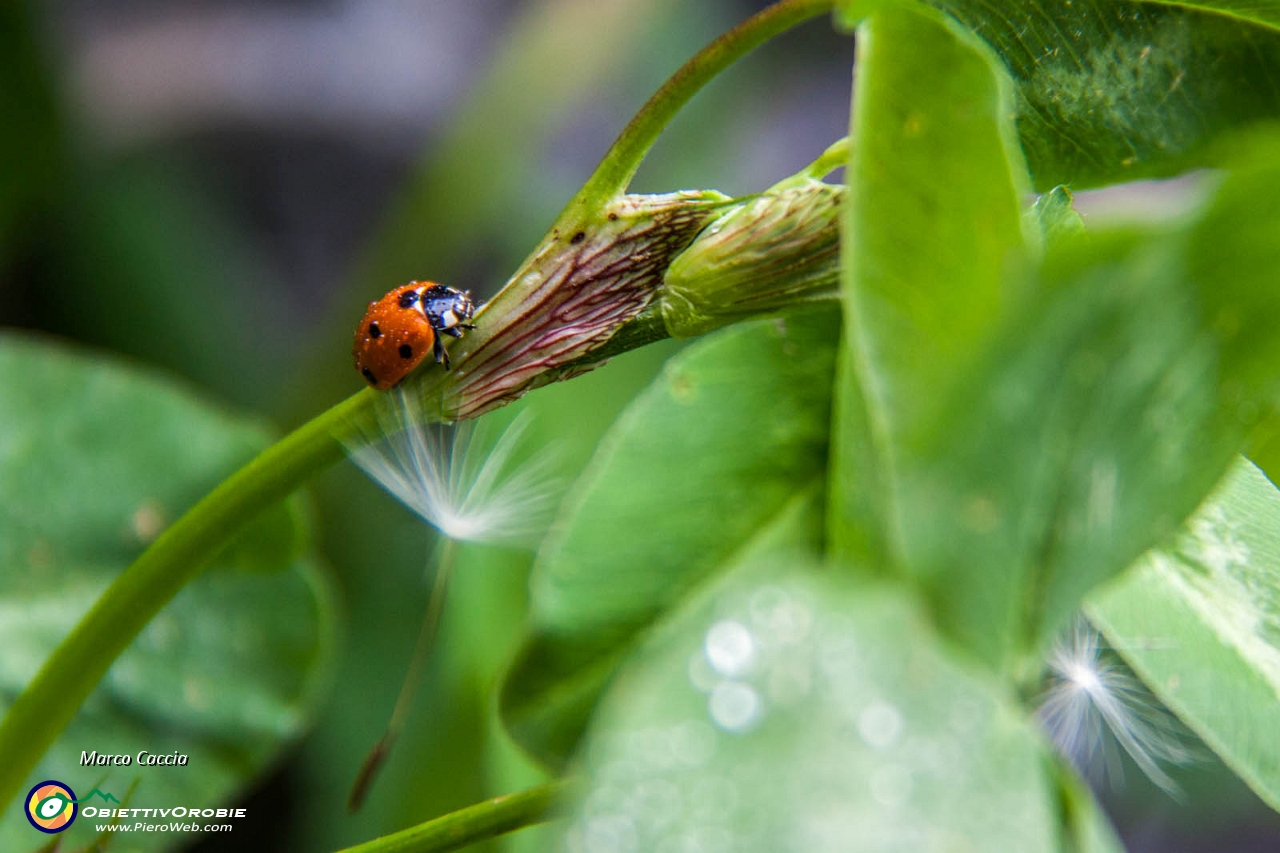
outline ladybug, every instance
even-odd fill
[[[469,293],[430,282],[412,282],[391,291],[379,300],[372,302],[356,331],[353,349],[355,367],[372,387],[383,391],[393,387],[419,364],[429,351],[433,353],[436,362],[450,368],[448,353],[443,345],[442,336],[461,338],[463,330],[476,328],[467,321],[472,318],[475,310]]]

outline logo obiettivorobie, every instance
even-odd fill
[[[26,798],[26,815],[33,827],[43,832],[52,834],[62,832],[73,823],[78,813],[78,807],[74,792],[66,785],[55,780],[49,780],[35,785],[29,792]]]

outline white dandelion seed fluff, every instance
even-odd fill
[[[521,415],[491,443],[479,439],[485,428],[472,421],[455,424],[428,423],[423,402],[410,392],[397,388],[382,395],[377,404],[378,430],[344,442],[351,460],[382,487],[450,539],[477,543],[534,546],[544,531],[557,502],[560,484],[554,473],[555,452],[543,450],[518,463],[513,463],[514,452],[529,422]]]
[[[1115,745],[1123,749],[1143,773],[1168,794],[1176,796],[1181,792],[1164,767],[1190,764],[1198,759],[1189,732],[1103,642],[1101,635],[1081,616],[1062,635],[1051,650],[1048,661],[1050,683],[1039,704],[1038,717],[1055,746],[1083,775],[1108,778],[1115,785],[1124,778]]]

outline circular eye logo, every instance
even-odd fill
[[[26,800],[26,811],[27,817],[32,826],[45,833],[58,833],[68,828],[74,821],[78,813],[74,792],[63,783],[53,780],[49,780],[38,784],[29,791]]]

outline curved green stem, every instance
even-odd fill
[[[781,0],[758,13],[710,43],[679,69],[650,98],[621,133],[595,171],[566,208],[568,214],[624,192],[645,156],[667,124],[694,94],[728,66],[773,37],[797,25],[832,9],[835,0]]]
[[[46,661],[0,724],[0,805],[8,805],[25,778],[115,660],[141,630],[204,566],[265,508],[289,495],[310,477],[343,458],[340,441],[372,412],[375,393],[365,390],[326,411],[263,452],[183,515],[119,576]],[[626,128],[562,216],[603,216],[604,208],[623,190],[660,131],[691,96],[725,67],[771,37],[832,7],[833,0],[781,0],[705,47],[658,90]],[[627,348],[643,344],[652,337],[625,338]],[[450,379],[440,370],[429,381],[444,386]],[[469,343],[484,339],[479,332]]]
[[[554,807],[572,782],[556,780],[519,793],[491,799],[396,833],[344,849],[337,853],[441,853],[457,850],[481,841],[552,819]]]

